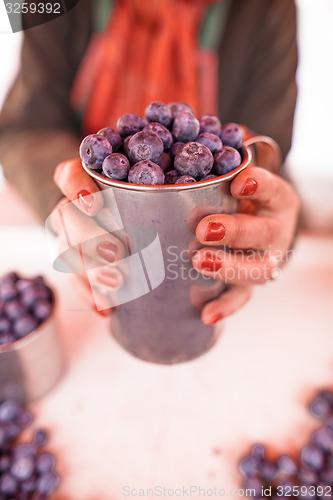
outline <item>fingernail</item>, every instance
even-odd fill
[[[105,317],[109,316],[110,314],[110,309],[103,310],[99,310],[95,304],[94,307],[95,312],[97,312],[100,316]]]
[[[98,244],[96,250],[100,257],[111,263],[115,262],[117,254],[117,250],[118,250],[117,246],[113,244],[110,242],[105,242]]]
[[[209,326],[213,326],[214,325],[223,319],[223,315],[221,314],[217,314],[217,315],[213,317],[209,324],[211,325]]]
[[[205,236],[205,241],[216,242],[214,241],[219,241],[224,238],[225,234],[225,228],[223,224],[212,221],[210,222],[209,222]]]
[[[98,274],[97,278],[100,283],[110,287],[112,288],[116,288],[118,284],[118,278],[117,274],[107,271],[103,271]]]
[[[248,178],[246,181],[240,194],[243,196],[250,196],[254,194],[256,192],[258,185],[256,180],[251,178]]]
[[[89,214],[91,210],[94,200],[94,198],[87,190],[83,189],[77,195],[79,203],[84,210],[86,212]]]
[[[222,263],[221,262],[217,257],[210,254],[206,254],[200,265],[201,269],[204,270],[211,272],[217,272],[222,267]]]

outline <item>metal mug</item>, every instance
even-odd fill
[[[51,390],[61,376],[64,366],[64,358],[58,335],[55,319],[55,313],[54,296],[53,298],[53,307],[50,316],[33,331],[21,339],[0,346],[0,401],[10,398],[14,398],[24,402],[30,402],[41,397]]]
[[[83,168],[96,182],[103,193],[104,203],[108,210],[98,219],[101,226],[110,231],[123,242],[127,250],[127,255],[119,265],[124,266],[126,277],[124,285],[119,291],[110,294],[110,305],[114,307],[111,328],[114,338],[129,352],[142,360],[163,364],[170,364],[192,360],[209,350],[218,338],[222,326],[207,326],[201,322],[201,311],[204,305],[219,296],[227,288],[224,282],[199,274],[191,264],[192,252],[201,247],[195,237],[196,224],[204,217],[213,214],[231,214],[237,212],[238,201],[230,195],[230,181],[250,164],[252,156],[250,146],[262,141],[278,153],[278,147],[272,139],[264,136],[248,136],[242,149],[242,163],[236,170],[215,179],[184,185],[147,186],[109,180],[83,164]]]

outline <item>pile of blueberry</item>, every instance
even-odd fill
[[[333,499],[333,393],[327,390],[321,390],[310,406],[311,414],[321,420],[323,425],[312,434],[309,443],[303,447],[298,457],[293,458],[287,455],[281,455],[277,460],[273,461],[267,458],[264,446],[257,444],[252,447],[250,454],[241,460],[239,466],[241,472],[244,477],[243,484],[243,489],[252,490],[252,497],[260,498],[269,496],[274,499],[283,498],[320,499]]]
[[[45,283],[43,277],[39,276],[32,279],[21,278],[16,272],[11,272],[0,278],[0,345],[7,344],[26,336],[34,330],[44,321],[49,317],[53,306],[52,292]]]
[[[151,102],[145,110],[145,119],[136,114],[128,113],[121,116],[117,123],[117,130],[107,127],[85,137],[80,146],[80,156],[83,163],[92,170],[109,179],[137,184],[153,185],[174,184],[186,184],[215,178],[236,169],[242,162],[241,150],[243,139],[243,130],[238,124],[230,123],[223,126],[218,118],[212,115],[205,115],[198,119],[194,116],[191,108],[186,103],[171,103]]]
[[[35,431],[31,442],[27,443],[17,442],[21,431],[31,424],[33,419],[31,413],[25,409],[15,400],[4,400],[0,405],[0,500],[48,500],[59,484],[59,476],[54,472],[55,460],[54,456],[47,452],[43,451],[43,447],[46,442],[48,437],[46,432],[42,430]]]

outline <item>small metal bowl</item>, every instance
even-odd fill
[[[56,300],[52,291],[52,310],[50,316],[38,326],[38,328],[19,340],[6,344],[0,346],[0,401],[9,398],[14,398],[27,403],[39,398],[44,395],[54,386],[61,376],[64,366],[64,359],[58,335],[55,318]]]

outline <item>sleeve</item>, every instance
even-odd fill
[[[297,90],[296,85],[297,52],[296,35],[296,8],[293,0],[233,0],[226,29],[221,43],[220,72],[220,114],[223,122],[234,121],[245,125],[259,134],[271,136],[279,145],[284,160],[290,148]]]
[[[0,116],[0,160],[6,177],[17,189],[44,221],[62,196],[53,181],[53,173],[57,164],[66,159],[78,156],[79,124],[76,116],[70,105],[70,95],[73,81],[90,36],[89,0],[82,0],[75,8],[58,18],[33,28],[26,29],[21,56],[21,68],[16,80],[7,97]],[[29,17],[24,18],[25,26],[29,26]]]

